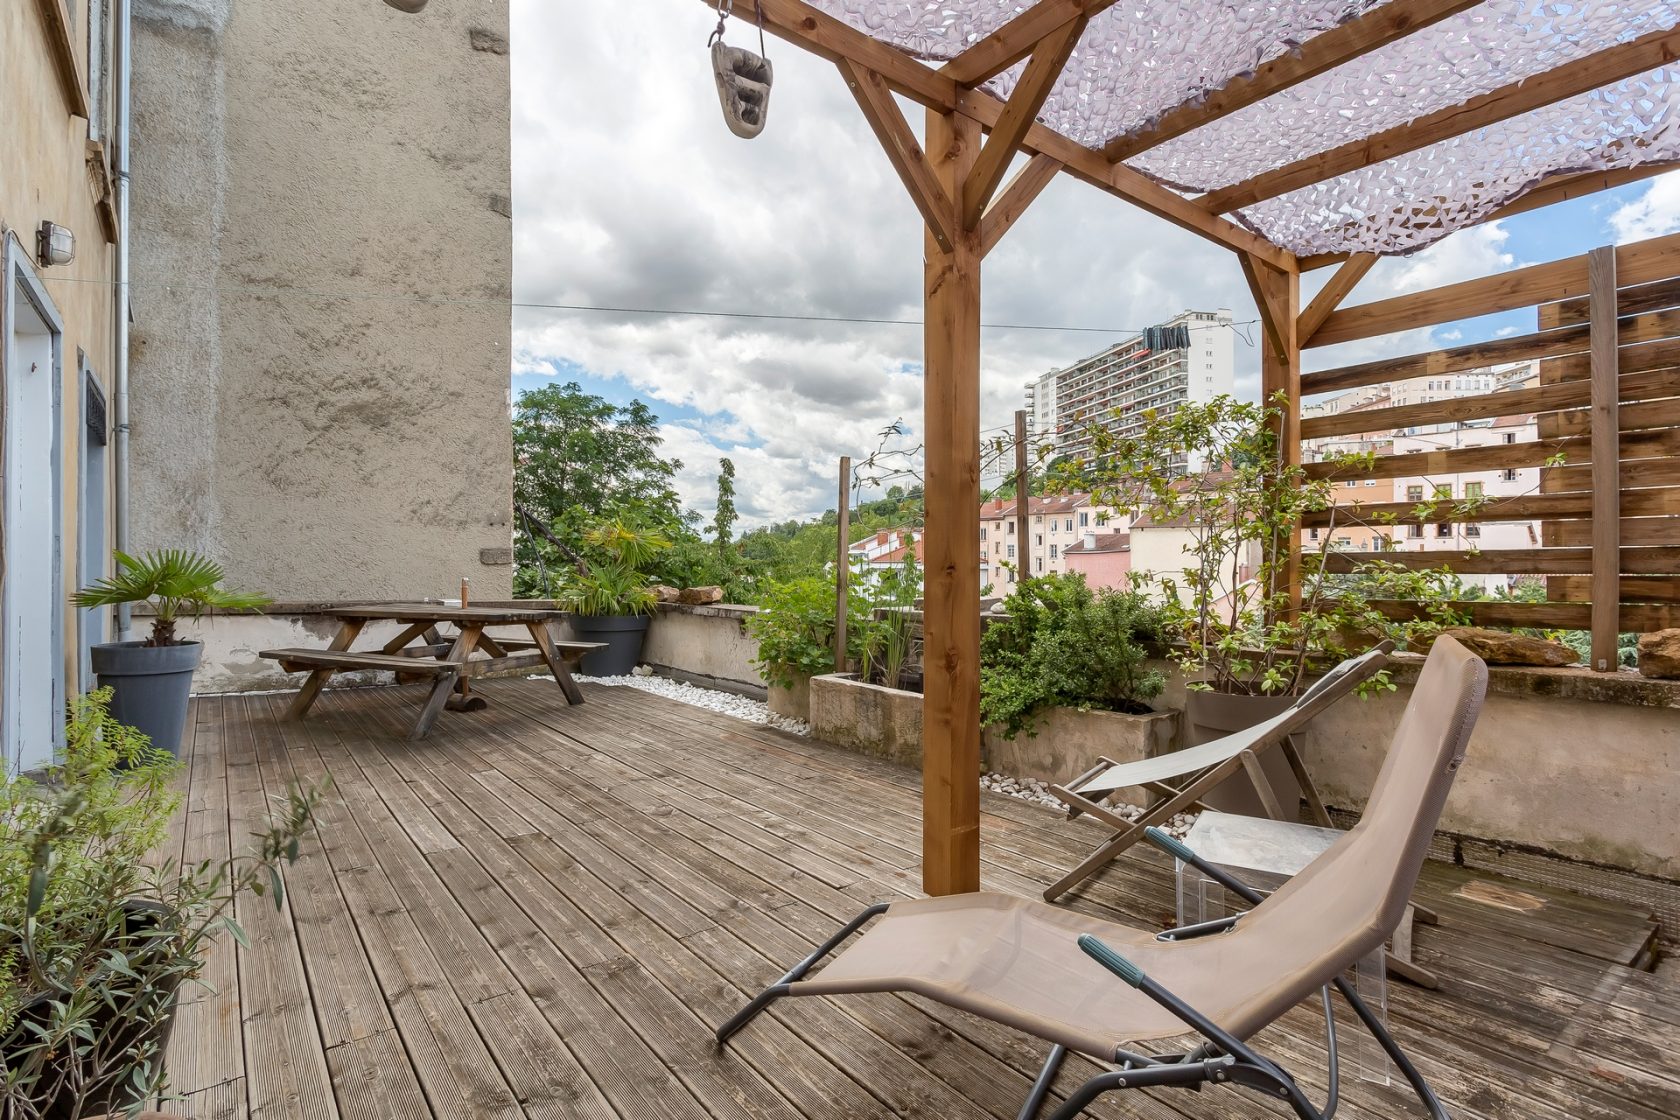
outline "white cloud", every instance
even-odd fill
[[[704,41],[714,19],[703,4],[585,5],[513,0],[515,289],[518,302],[918,320],[921,313],[922,233],[918,216],[832,65],[773,38],[768,47],[777,72],[766,132],[749,143],[730,136],[721,119]],[[714,504],[716,459],[727,452],[738,466],[737,503],[749,523],[807,515],[831,507],[836,458],[872,452],[880,430],[900,416],[912,430],[922,427],[920,327],[520,310],[514,320],[517,370],[546,374],[548,361],[572,362],[598,377],[620,377],[658,412],[662,403],[697,409],[706,419],[665,425],[669,451],[684,462],[682,496],[704,514]],[[1233,255],[1065,177],[1050,187],[986,262],[982,314],[985,322],[1110,327],[1098,333],[986,330],[982,338],[982,427],[1007,424],[1028,379],[1105,347],[1125,330],[1158,322],[1186,308],[1230,307],[1238,320],[1254,318],[1253,305]],[[1239,388],[1257,390],[1258,355],[1237,342]],[[744,21],[732,21],[730,41],[748,44],[756,38]],[[922,113],[910,105],[906,115],[918,129]]]
[[[1610,214],[1608,221],[1618,244],[1641,240],[1664,235],[1680,230],[1680,172],[1670,172],[1654,179],[1649,188],[1638,198],[1622,204]]]

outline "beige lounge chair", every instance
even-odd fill
[[[1285,754],[1318,825],[1332,828],[1332,822],[1290,736],[1385,667],[1395,644],[1385,640],[1364,654],[1340,662],[1307,689],[1289,708],[1258,725],[1191,748],[1125,764],[1105,758],[1067,785],[1052,785],[1049,791],[1067,806],[1069,820],[1086,813],[1116,828],[1114,836],[1095,847],[1091,855],[1044,891],[1044,900],[1052,902],[1106,866],[1128,848],[1143,839],[1147,829],[1191,808],[1202,807],[1203,796],[1241,771],[1253,785],[1262,804],[1273,819],[1296,820],[1295,806],[1282,803],[1266,777],[1259,757],[1274,746]],[[1157,797],[1135,822],[1101,803],[1116,790],[1141,786]]]
[[[1069,1120],[1106,1091],[1144,1087],[1233,1083],[1286,1102],[1302,1120],[1325,1120],[1336,1110],[1337,1058],[1330,989],[1334,985],[1410,1083],[1434,1119],[1448,1116],[1428,1085],[1342,975],[1393,932],[1407,903],[1486,692],[1486,666],[1451,638],[1438,638],[1412,695],[1359,824],[1288,883],[1264,899],[1157,828],[1148,838],[1254,904],[1246,913],[1158,935],[1038,902],[988,893],[905,901],[869,908],[717,1030],[720,1045],[778,997],[910,991],[1052,1042],[1049,1058],[1020,1115],[1035,1116],[1068,1049],[1118,1066],[1087,1081],[1054,1112],[1054,1120]],[[1321,990],[1326,1016],[1330,1101],[1316,1107],[1280,1064],[1257,1053],[1243,1041]],[[879,915],[880,921],[814,976],[806,974],[840,943]]]

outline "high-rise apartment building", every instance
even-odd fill
[[[1035,441],[1054,443],[1056,455],[1079,455],[1090,449],[1090,426],[1099,424],[1120,437],[1138,433],[1146,410],[1168,413],[1186,401],[1203,402],[1234,391],[1234,353],[1231,311],[1220,309],[1216,311],[1188,311],[1065,368],[1046,373],[1027,386],[1026,401]]]

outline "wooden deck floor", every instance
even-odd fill
[[[1041,1044],[928,1002],[891,996],[785,1001],[717,1053],[709,1029],[861,906],[918,889],[916,774],[627,689],[590,688],[586,706],[567,710],[551,684],[487,682],[488,712],[444,715],[429,741],[407,743],[416,689],[329,691],[305,724],[281,722],[286,696],[213,697],[196,700],[185,807],[177,838],[187,859],[215,858],[239,846],[289,780],[334,782],[306,853],[289,872],[285,909],[251,898],[239,907],[254,948],[221,945],[180,1016],[169,1054],[178,1112],[190,1117],[748,1118],[1013,1117],[1044,1054]],[[1432,865],[1420,893],[1442,912],[1442,925],[1418,930],[1418,959],[1445,975],[1439,993],[1390,984],[1390,1023],[1458,1117],[1655,1120],[1680,1115],[1680,1002],[1674,979],[1626,968],[1651,939],[1652,923],[1624,909]],[[1092,842],[1095,832],[1030,805],[985,795],[985,886],[1030,895]],[[1173,895],[1166,861],[1126,858],[1072,904],[1156,929],[1170,917]],[[1275,1108],[1231,1089],[1106,1099],[1092,1115],[1146,1118],[1271,1116]],[[1321,1088],[1321,1016],[1303,1007],[1257,1039]],[[1418,1116],[1409,1095],[1345,1081],[1344,1116]],[[1094,1070],[1071,1062],[1061,1086]]]

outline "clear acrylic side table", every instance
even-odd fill
[[[1261,894],[1274,892],[1345,834],[1338,830],[1208,810],[1200,815],[1184,842],[1197,856],[1223,869]],[[1248,906],[1241,898],[1228,898],[1228,891],[1192,866],[1177,860],[1177,915],[1180,926],[1211,921]],[[1376,1040],[1355,1020],[1338,1018],[1338,1050],[1351,1059],[1360,1079],[1386,1085],[1392,1083],[1395,1070]],[[1386,1027],[1387,970],[1384,949],[1378,948],[1357,963],[1352,980],[1359,996]]]

